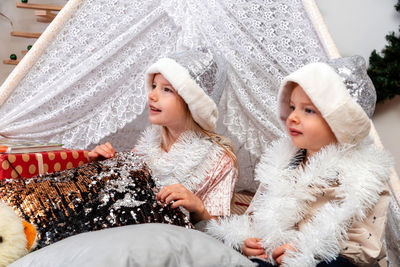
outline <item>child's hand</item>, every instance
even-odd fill
[[[195,221],[206,220],[212,219],[210,215],[205,208],[203,203],[195,194],[188,190],[181,184],[172,184],[174,185],[169,185],[162,188],[157,194],[156,199],[160,201],[168,204],[172,201],[176,201],[171,205],[172,208],[183,207],[188,211],[192,213]]]
[[[116,152],[112,146],[109,142],[106,142],[106,143],[95,147],[93,150],[88,153],[88,158],[89,162],[97,161],[102,160],[109,158],[114,157]]]
[[[242,251],[245,256],[255,256],[265,259],[269,258],[268,257],[268,255],[264,254],[264,249],[259,242],[262,239],[258,238],[249,238],[247,239],[246,239],[242,247]]]
[[[272,256],[274,260],[275,260],[278,265],[281,265],[283,256],[284,256],[287,250],[290,250],[295,251],[295,249],[288,243],[279,247],[274,250]]]

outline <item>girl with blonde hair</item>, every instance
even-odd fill
[[[146,86],[148,93],[149,121],[153,124],[143,132],[142,136],[133,150],[140,155],[152,171],[152,175],[160,189],[156,199],[167,203],[174,202],[171,207],[182,207],[190,213],[192,222],[209,219],[213,216],[221,216],[230,215],[230,204],[238,174],[236,157],[229,141],[214,132],[218,115],[217,104],[221,96],[226,80],[226,64],[222,57],[206,48],[181,52],[160,59],[148,68],[146,75]],[[94,161],[115,156],[115,150],[109,142],[97,147],[89,153],[90,160]]]

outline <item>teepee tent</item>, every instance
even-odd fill
[[[254,191],[257,187],[251,174],[264,145],[282,135],[276,116],[276,93],[281,80],[289,73],[310,62],[325,61],[339,56],[313,0],[267,0],[263,1],[249,0],[237,1],[151,0],[147,1],[127,0],[70,0],[6,80],[0,89],[0,133],[6,136],[60,142],[71,148],[91,148],[95,144],[108,140],[119,150],[128,150],[132,148],[139,133],[147,126],[146,95],[144,88],[144,72],[149,65],[161,56],[171,52],[201,46],[208,46],[220,51],[229,61],[226,88],[219,106],[220,117],[217,132],[233,139],[240,164],[240,177],[236,188]],[[389,213],[388,236],[388,251],[394,255],[400,254],[396,244],[400,239],[396,226],[400,220],[400,187],[398,179],[394,171],[390,183],[393,199]],[[374,129],[371,133],[379,145],[379,139]]]

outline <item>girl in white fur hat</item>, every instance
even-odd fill
[[[5,266],[26,254],[29,250],[43,247],[75,234],[117,226],[149,222],[167,222],[191,228],[181,211],[170,208],[183,207],[189,212],[191,222],[209,219],[213,216],[230,215],[230,203],[238,174],[235,154],[227,140],[214,133],[218,114],[216,105],[220,97],[225,84],[226,74],[226,63],[220,56],[205,48],[201,49],[183,52],[160,59],[148,69],[146,74],[151,127],[145,131],[132,153],[128,152],[117,155],[110,144],[98,146],[89,155],[92,161],[113,157],[103,163],[95,163],[30,179],[15,179],[3,181],[0,187],[0,210],[1,220],[9,223],[0,223],[0,267]],[[25,228],[22,219],[32,222],[36,227]],[[161,205],[158,201],[169,203],[174,202],[170,205]]]
[[[236,157],[228,140],[214,133],[218,116],[217,106],[225,84],[226,76],[226,64],[222,57],[205,48],[182,52],[162,58],[148,68],[146,75],[146,85],[148,92],[149,119],[153,126],[143,132],[142,137],[133,150],[142,156],[152,171],[153,177],[161,188],[156,198],[167,203],[174,202],[171,207],[183,207],[191,213],[191,221],[207,220],[214,216],[230,215],[230,203],[238,175]],[[116,153],[110,142],[97,147],[88,154],[91,161],[113,157]]]
[[[209,233],[254,259],[261,266],[272,266],[276,264],[283,266],[353,266],[374,264],[384,256],[383,239],[389,197],[386,184],[393,163],[391,157],[384,151],[375,147],[369,139],[370,119],[375,106],[376,96],[372,83],[366,73],[364,60],[359,56],[333,60],[327,63],[313,63],[305,66],[285,78],[279,92],[279,118],[290,136],[274,142],[264,153],[256,169],[256,178],[261,184],[246,214],[216,221],[212,220],[208,226]]]

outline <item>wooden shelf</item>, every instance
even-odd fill
[[[48,23],[52,21],[56,16],[57,14],[50,12],[52,11],[46,10],[36,10],[35,13],[36,16],[38,16],[37,21],[40,22]]]
[[[33,33],[23,32],[13,31],[12,33],[11,31],[11,36],[19,37],[30,38],[39,38],[41,34],[42,33]]]
[[[53,19],[43,18],[40,17],[36,19],[37,22],[46,23],[50,23],[52,20]]]
[[[13,65],[17,65],[20,61],[19,59],[14,60],[8,59],[7,60],[3,60],[3,64]]]
[[[58,11],[60,11],[62,8],[62,6],[47,5],[39,4],[33,4],[17,2],[16,5],[17,8],[33,9],[40,10]]]

